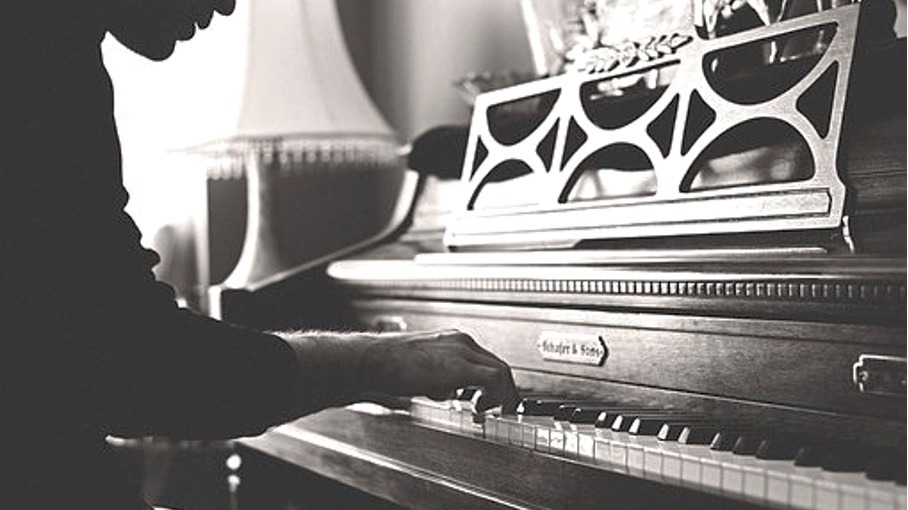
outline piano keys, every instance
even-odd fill
[[[904,445],[881,448],[868,443],[844,445],[836,438],[784,435],[758,424],[726,423],[704,415],[692,415],[681,411],[669,412],[663,409],[622,407],[613,403],[576,403],[555,399],[526,401],[515,415],[490,414],[477,427],[474,410],[464,401],[435,402],[416,398],[411,411],[414,421],[456,433],[570,459],[624,474],[714,493],[775,508],[836,509],[896,509],[905,507],[905,468]],[[825,446],[817,462],[809,463],[795,461],[818,450],[817,443],[823,441]],[[602,418],[593,424],[577,424],[573,417],[586,422],[584,409],[591,409]],[[670,424],[686,431],[673,438],[660,435]],[[703,436],[709,430],[713,439],[682,441],[678,437]]]

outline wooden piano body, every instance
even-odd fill
[[[361,260],[334,263],[327,271],[335,301],[318,292],[335,314],[318,310],[308,298],[271,289],[282,303],[295,300],[303,315],[336,316],[336,323],[305,322],[310,325],[392,331],[460,327],[512,364],[519,387],[528,394],[556,395],[567,400],[597,400],[696,413],[755,424],[789,434],[834,438],[844,444],[856,443],[904,451],[905,396],[864,393],[855,384],[855,367],[865,355],[904,359],[904,264],[886,259],[848,259],[843,267],[822,267],[830,261],[807,259],[783,272],[777,260],[709,264],[710,269],[674,268],[655,262],[647,271],[589,263],[581,267],[539,264],[442,266],[411,261]],[[694,487],[615,470],[613,465],[588,462],[482,438],[450,416],[435,421],[415,420],[406,413],[374,413],[340,409],[326,411],[240,443],[254,456],[258,452],[412,508],[750,508],[753,503]],[[607,353],[602,366],[545,360],[539,343],[544,340],[600,339]],[[266,482],[273,472],[259,467],[259,491],[305,499],[307,490],[288,496],[288,481],[279,489]]]
[[[459,327],[511,364],[521,392],[569,400],[598,401],[700,415],[748,425],[787,436],[813,439],[905,458],[906,265],[905,248],[904,83],[878,88],[889,62],[905,62],[903,40],[888,50],[897,57],[862,70],[851,95],[876,97],[852,119],[854,128],[845,134],[845,211],[853,225],[799,232],[731,232],[717,245],[714,237],[686,233],[647,244],[582,243],[567,249],[487,249],[446,250],[441,242],[463,181],[411,174],[408,179],[416,184],[412,203],[404,196],[406,221],[374,246],[341,260],[309,265],[250,287],[223,292],[220,312],[225,319],[258,327],[353,328],[393,331]],[[497,415],[474,424],[466,402],[433,403],[418,399],[408,412],[367,406],[325,411],[237,443],[245,460],[240,494],[256,508],[297,508],[321,499],[326,485],[313,484],[311,472],[372,496],[355,497],[343,490],[326,507],[577,509],[628,508],[904,508],[904,461],[899,480],[867,480],[863,469],[845,474],[764,462],[745,455],[688,459],[683,448],[586,431],[592,450],[566,446],[557,424],[525,425],[532,435],[546,433],[544,442],[526,438],[516,418]],[[894,131],[897,146],[880,149],[873,134]],[[796,237],[803,242],[771,242]]]

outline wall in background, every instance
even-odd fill
[[[348,43],[348,47],[365,85],[379,109],[404,142],[408,141],[427,129],[443,124],[467,123],[470,112],[469,107],[456,93],[451,83],[471,72],[496,71],[531,71],[532,61],[520,10],[520,0],[457,0],[435,1],[403,0],[338,0],[338,6]]]
[[[188,293],[210,260],[203,243],[190,242],[200,229],[193,219],[204,215],[202,169],[192,168],[177,150],[231,134],[237,123],[246,62],[248,2],[256,0],[239,0],[236,11],[231,17],[216,16],[211,25],[188,42],[179,43],[173,56],[163,62],[152,62],[130,52],[109,36],[103,45],[105,60],[115,85],[116,114],[122,142],[125,182],[132,195],[129,210],[145,234],[144,243],[161,252],[162,262],[156,269],[158,276]],[[338,0],[338,5],[351,54],[370,94],[403,143],[422,131],[439,124],[467,122],[470,110],[450,85],[455,79],[473,71],[529,68],[531,62],[519,10],[519,1],[448,0],[428,2],[416,0]],[[242,233],[242,224],[225,230]]]
[[[206,230],[203,220],[205,190],[204,169],[194,168],[188,158],[180,154],[179,149],[222,137],[235,128],[239,112],[235,107],[241,97],[246,58],[246,10],[239,7],[231,17],[216,16],[209,28],[197,34],[191,41],[179,43],[173,56],[162,62],[153,62],[131,52],[108,35],[102,46],[105,62],[114,84],[116,118],[122,146],[124,182],[132,197],[127,208],[143,233],[143,243],[159,252],[162,261],[154,268],[158,277],[173,285],[182,297],[199,293],[208,257],[204,244],[196,242],[197,236]]]

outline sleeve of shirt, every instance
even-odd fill
[[[299,368],[293,351],[284,340],[276,336],[231,325],[173,307],[168,311],[152,314],[132,323],[114,321],[121,329],[105,343],[108,347],[97,365],[104,376],[96,378],[103,398],[97,399],[103,420],[110,433],[124,436],[153,435],[187,438],[220,438],[254,435],[318,407],[319,394],[308,398],[299,386]]]

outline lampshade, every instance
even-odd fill
[[[375,109],[360,81],[349,57],[334,0],[255,0],[249,2],[250,14],[248,66],[237,135],[244,138],[281,137],[297,134],[351,134],[390,135],[392,131]]]
[[[393,211],[395,194],[403,175],[396,137],[375,108],[360,81],[347,52],[334,0],[256,0],[249,2],[248,59],[238,124],[234,135],[205,145],[198,151],[207,161],[209,178],[245,177],[247,188],[245,237],[237,264],[220,287],[243,288],[358,242],[380,230]]]

